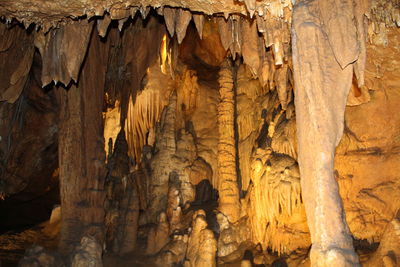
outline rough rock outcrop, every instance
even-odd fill
[[[21,267],[44,267],[46,266],[51,267],[55,267],[57,266],[61,267],[65,266],[65,264],[60,256],[56,253],[47,251],[47,250],[40,246],[33,246],[33,247],[27,250],[23,258],[19,263],[18,266]]]
[[[217,249],[217,241],[215,240],[213,232],[207,228],[206,215],[203,210],[197,210],[193,216],[192,230],[189,237],[187,250],[186,255],[186,260],[184,264],[185,267],[203,267],[210,266],[212,267],[216,266],[216,262],[215,258]]]
[[[84,236],[81,241],[79,246],[76,249],[72,258],[71,267],[103,267],[102,256],[102,247],[96,239],[92,237]]]

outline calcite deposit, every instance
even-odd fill
[[[43,266],[181,266],[187,267],[236,265],[309,266],[396,266],[400,264],[399,231],[400,187],[400,118],[398,110],[400,102],[400,4],[394,0],[222,0],[123,0],[100,1],[90,0],[2,0],[0,6],[0,207],[0,265]]]

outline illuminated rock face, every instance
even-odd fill
[[[312,266],[357,266],[359,260],[353,249],[352,238],[382,243],[369,260],[363,254],[360,261],[371,266],[378,264],[395,265],[399,256],[396,244],[398,223],[395,217],[400,199],[398,172],[398,135],[400,124],[397,114],[399,81],[398,30],[388,28],[399,24],[399,10],[393,1],[244,1],[127,1],[123,3],[71,0],[66,7],[62,1],[19,1],[0,2],[0,13],[6,20],[0,27],[4,37],[0,42],[0,58],[13,64],[2,64],[0,78],[0,132],[1,164],[0,197],[10,201],[31,200],[48,190],[48,185],[57,183],[54,149],[45,150],[58,145],[61,215],[60,251],[71,253],[82,240],[81,250],[96,248],[77,257],[77,267],[90,258],[100,264],[102,249],[122,255],[141,249],[143,238],[136,245],[137,234],[143,236],[148,223],[155,223],[147,233],[147,252],[157,265],[214,266],[219,262],[241,261],[245,251],[259,244],[253,259],[244,259],[243,264],[274,262],[266,252],[269,248],[296,266],[293,255],[312,246],[310,257]],[[26,30],[9,18],[15,18],[27,26],[34,21],[39,28]],[[114,141],[104,145],[103,136]],[[86,15],[77,21],[68,17]],[[31,258],[40,257],[39,249]],[[48,94],[41,91],[44,85]]]
[[[193,215],[192,231],[189,238],[187,251],[186,256],[185,267],[204,266],[216,266],[216,262],[215,257],[217,249],[217,241],[215,240],[213,232],[207,228],[207,224],[204,211],[200,210]]]
[[[234,98],[233,85],[234,79],[232,66],[226,61],[221,67],[218,80],[220,87],[220,102],[218,106],[218,130],[219,134],[218,149],[218,180],[219,202],[219,210],[227,217],[230,222],[234,223],[239,219],[240,211],[239,194],[238,189],[236,167],[236,154],[234,128]]]
[[[302,194],[312,241],[312,248],[310,253],[311,261],[314,266],[353,266],[358,265],[358,256],[354,251],[350,232],[347,225],[337,182],[333,175],[333,165],[335,148],[339,143],[343,132],[344,114],[347,98],[352,82],[353,68],[359,80],[359,84],[363,85],[364,81],[361,74],[364,70],[363,62],[358,62],[357,59],[364,56],[359,44],[365,40],[357,40],[357,30],[364,31],[363,24],[357,29],[354,20],[358,16],[363,16],[363,11],[359,9],[353,9],[353,3],[334,6],[333,2],[326,1],[319,3],[313,2],[295,7],[293,15],[293,55],[295,87],[295,102],[297,121],[297,134],[299,146],[298,157],[301,176]],[[345,25],[346,30],[341,31],[336,28],[336,24]],[[332,8],[336,8],[341,15],[331,13]]]

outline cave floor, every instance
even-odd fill
[[[55,250],[58,243],[58,235],[60,227],[59,221],[52,224],[48,221],[30,228],[17,231],[10,231],[0,235],[0,267],[6,267],[17,266],[19,262],[25,254],[25,250],[35,245],[39,245],[50,250]],[[110,252],[105,252],[103,256],[103,261],[104,267],[145,266],[156,266],[155,261],[155,256],[149,256],[145,255],[147,240],[147,227],[138,230],[137,251],[122,256],[114,254]],[[271,255],[263,253],[264,261],[271,263],[268,265],[252,265],[255,266],[309,266],[309,260],[307,256],[307,251],[302,251],[299,253],[294,253],[284,260],[276,255]],[[354,245],[360,257],[360,261],[365,262],[377,248],[377,244],[370,245],[365,241],[356,241]],[[241,260],[227,264],[218,264],[218,266],[229,267],[241,266]],[[208,218],[209,225],[215,224],[215,218]],[[213,209],[213,205],[209,205],[209,212],[206,213],[210,215]],[[278,265],[284,262],[284,265]],[[201,207],[194,207],[196,209]]]
[[[46,222],[31,228],[18,231],[10,231],[0,235],[0,267],[10,267],[17,266],[19,261],[25,255],[25,250],[31,247],[36,244],[48,249],[53,249],[58,245],[58,240],[56,236],[52,234],[52,231],[56,230]]]

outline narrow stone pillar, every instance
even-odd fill
[[[218,127],[219,135],[217,160],[218,172],[219,209],[228,219],[232,223],[236,222],[239,218],[240,214],[240,210],[239,193],[237,181],[236,162],[236,154],[234,128],[234,80],[233,69],[229,61],[227,59],[222,65],[219,74],[219,83],[220,101],[218,107]]]

